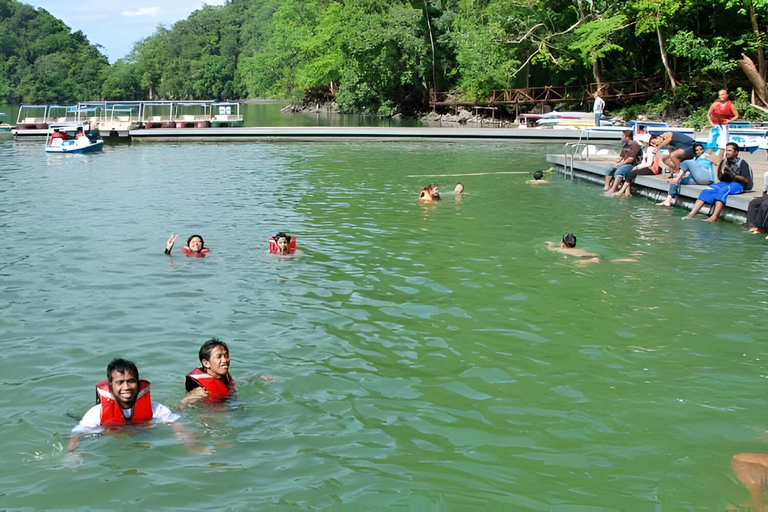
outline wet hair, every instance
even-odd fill
[[[542,179],[544,175],[542,171],[538,170],[540,171],[536,171],[533,175],[534,180],[538,180]]]
[[[694,150],[698,147],[700,147],[703,151],[704,149],[704,148],[703,144],[697,142],[693,144],[693,148]]]
[[[740,148],[738,144],[733,142],[730,142],[726,144],[726,147],[733,147],[738,153],[740,150]]]
[[[574,234],[569,232],[570,233],[567,233],[563,236],[562,241],[567,247],[571,248],[575,248],[576,244],[576,238]]]
[[[462,191],[466,188],[465,187],[462,182],[457,182],[454,188],[455,190],[455,188],[460,186]]]
[[[283,232],[279,232],[273,237],[275,240],[276,241],[280,239],[281,238],[285,238],[288,243],[290,243],[292,237]]]
[[[201,243],[201,248],[205,247],[204,246],[204,241],[202,237],[202,236],[195,234],[191,236],[190,236],[187,241],[187,248],[192,239],[196,237],[200,239]]]
[[[221,346],[229,353],[229,349],[226,343],[216,338],[212,338],[204,343],[201,347],[199,351],[199,358],[202,365],[203,360],[210,360],[210,355],[214,348]]]
[[[120,358],[115,358],[108,364],[107,369],[107,379],[110,384],[112,381],[112,372],[124,373],[129,372],[133,374],[137,380],[139,377],[139,373],[137,368],[135,364],[131,361]]]
[[[628,139],[633,140],[633,134],[632,130],[626,130],[622,131],[622,134],[625,135]]]

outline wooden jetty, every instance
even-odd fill
[[[423,140],[460,140],[465,139],[500,140],[518,140],[534,142],[584,141],[588,140],[619,141],[622,128],[593,130],[570,129],[525,129],[491,128],[367,127],[239,127],[235,128],[138,129],[129,131],[132,141],[254,141],[372,141]]]

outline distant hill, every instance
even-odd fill
[[[106,71],[110,68],[108,60],[80,31],[72,33],[69,27],[43,9],[37,9],[16,0],[0,0],[0,103],[42,103],[73,102],[101,97],[102,82]]]

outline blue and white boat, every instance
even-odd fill
[[[91,131],[89,123],[57,123],[49,126],[45,150],[48,153],[86,153],[100,151],[102,150],[104,142],[101,138],[98,131]]]

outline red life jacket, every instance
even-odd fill
[[[220,379],[210,375],[201,368],[195,368],[185,376],[193,380],[207,391],[208,395],[208,400],[213,402],[225,400],[236,393],[235,381],[229,373],[226,374],[229,381],[229,387]]]
[[[204,257],[209,253],[209,249],[205,248],[201,249],[197,254],[193,253],[191,249],[187,246],[182,247],[182,253],[189,257],[203,258]]]
[[[148,422],[152,420],[153,415],[150,392],[150,383],[145,380],[140,380],[139,385],[139,390],[136,401],[133,408],[133,413],[131,418],[125,418],[121,408],[111,391],[108,380],[97,382],[96,389],[96,394],[101,406],[101,426],[108,426],[121,425],[128,421],[134,423]]]
[[[274,237],[270,237],[268,242],[269,244],[269,254],[282,254],[282,252]],[[295,253],[296,249],[296,236],[291,236],[288,243],[287,252],[289,254]]]
[[[710,120],[717,125],[725,124],[730,118],[734,117],[733,105],[730,100],[724,103],[717,101],[712,105],[710,113]]]

